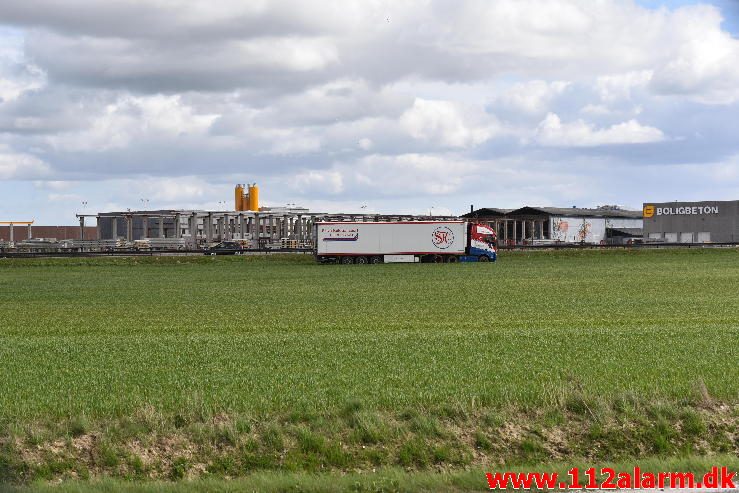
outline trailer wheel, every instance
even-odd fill
[[[355,263],[358,264],[363,264],[363,265],[368,263],[368,261],[367,257],[361,256],[357,257],[356,256]]]
[[[434,255],[433,258],[433,263],[442,263],[444,262],[444,258],[440,255]]]
[[[480,262],[488,262],[490,261],[489,257],[485,255],[481,255],[478,260]]]
[[[447,263],[457,263],[459,259],[458,258],[457,256],[451,255],[447,257]]]
[[[352,257],[350,256],[343,256],[340,261],[342,265],[343,264],[346,265],[353,264],[354,262]]]
[[[373,256],[370,260],[371,263],[374,264],[382,264],[383,262],[383,258],[379,256]]]

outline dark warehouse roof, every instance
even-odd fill
[[[637,211],[608,208],[580,208],[574,207],[570,208],[548,207],[536,207],[526,206],[519,209],[514,210],[508,213],[509,216],[536,215],[540,215],[544,214],[562,216],[591,217],[607,217],[630,218],[642,218],[643,214],[641,210]]]
[[[514,209],[482,208],[461,216],[466,218],[485,217],[496,217],[494,216],[504,217],[539,216],[544,215],[573,217],[593,217],[616,218],[628,218],[639,219],[643,217],[642,211],[628,210],[610,207],[592,208],[579,208],[541,207],[525,206],[518,209]]]
[[[487,208],[481,208],[460,216],[466,218],[487,217],[491,217],[495,216],[502,217],[504,216],[513,209]]]
[[[618,237],[643,237],[643,228],[607,228],[607,230],[611,232],[611,236]]]

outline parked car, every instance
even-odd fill
[[[206,249],[204,252],[205,255],[240,255],[244,253],[245,249],[241,243],[236,241],[224,241]]]

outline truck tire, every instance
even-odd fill
[[[434,255],[432,260],[434,264],[435,263],[442,263],[444,262],[444,258],[440,255]]]
[[[446,262],[449,263],[457,263],[459,259],[458,258],[458,257],[454,255],[451,255],[447,257]]]
[[[490,260],[490,258],[489,257],[485,255],[481,255],[478,260],[480,262],[489,262]]]
[[[370,263],[373,264],[382,264],[383,262],[383,258],[379,256],[374,256],[370,259]]]
[[[347,265],[352,264],[355,262],[351,256],[342,256],[340,260],[341,264]]]
[[[361,264],[363,265],[368,263],[368,261],[367,257],[361,256],[359,256],[355,258],[355,263],[357,264]]]

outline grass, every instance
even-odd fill
[[[409,472],[396,468],[386,468],[374,472],[339,474],[282,473],[262,472],[234,480],[211,478],[196,481],[140,483],[108,479],[89,482],[72,481],[56,485],[37,483],[29,486],[8,488],[9,493],[27,493],[31,491],[42,493],[78,493],[99,492],[144,493],[179,493],[200,492],[225,493],[248,492],[273,493],[289,492],[312,493],[336,493],[348,491],[358,493],[399,493],[421,491],[456,493],[463,491],[490,491],[485,480],[485,472],[503,471],[499,468],[478,469],[450,472]],[[692,472],[697,475],[705,474],[715,465],[724,465],[732,470],[739,470],[739,458],[727,455],[708,458],[657,460],[645,460],[639,463],[643,472],[679,471]],[[541,464],[537,471],[553,471],[566,478],[567,472],[571,467],[576,466],[583,470],[594,465],[586,462],[576,462],[558,463]],[[600,464],[593,467],[610,467],[617,471],[631,471],[633,464],[624,462]],[[530,468],[516,469],[528,473]],[[603,477],[599,475],[598,480],[603,481]]]
[[[203,456],[216,475],[232,476],[265,469],[312,471],[399,466],[417,469],[466,467],[496,453],[515,463],[588,455],[587,446],[602,443],[600,459],[733,452],[739,401],[739,252],[735,250],[688,250],[505,253],[496,264],[343,266],[315,265],[309,256],[0,260],[0,476],[15,481],[37,477],[86,476],[73,450],[77,441],[93,436],[108,442],[94,445],[96,460],[84,462],[88,473],[147,478],[156,470],[172,479],[187,477]],[[71,461],[40,472],[22,448],[39,447],[65,437]],[[160,444],[166,435],[183,441],[163,451],[159,465],[129,456],[135,440]],[[552,451],[550,431],[568,429],[586,425],[587,432],[573,434],[569,451]],[[527,416],[523,436],[498,436],[521,415]],[[619,443],[614,422],[637,430]]]

